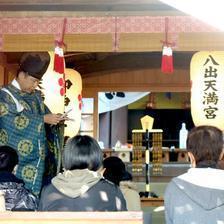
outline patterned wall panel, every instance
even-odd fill
[[[125,16],[121,17],[67,17],[67,25],[65,31],[66,35],[75,34],[111,34],[111,37],[108,39],[102,36],[101,44],[96,37],[96,44],[100,49],[104,49],[106,51],[110,51],[111,47],[110,38],[112,38],[112,51],[119,51],[119,47],[122,47],[128,50],[127,43],[122,41],[130,41],[131,37],[128,40],[124,34],[160,34],[158,39],[164,38],[165,24],[165,18],[168,18],[168,23],[169,41],[173,41],[176,42],[176,47],[178,51],[179,36],[185,33],[208,33],[219,32],[218,30],[190,16],[173,16],[163,17],[159,16],[155,17],[151,16]],[[29,50],[29,46],[16,46],[11,42],[9,45],[9,40],[5,36],[6,35],[11,34],[19,36],[28,34],[33,35],[52,35],[55,40],[59,39],[62,31],[64,17],[3,17],[0,20],[0,51],[23,50]],[[34,39],[34,47],[36,43],[38,49],[38,41],[45,43],[46,48],[51,44],[44,40],[45,36],[40,36],[40,40],[36,40],[36,36]],[[80,45],[83,40],[83,46],[85,41],[89,41],[88,36],[84,36],[84,40],[80,35]],[[143,40],[140,50],[144,48],[146,43]],[[68,43],[72,49],[74,48],[73,44]],[[19,41],[23,41],[22,37],[18,37]],[[103,41],[109,41],[106,45]],[[155,50],[161,50],[160,46]],[[132,51],[139,51],[137,48]],[[54,39],[51,43],[54,44]],[[133,40],[129,43],[132,44]],[[4,38],[2,40],[3,34]],[[52,37],[48,40],[52,39]]]

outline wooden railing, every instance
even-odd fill
[[[141,205],[142,209],[144,207],[152,207],[163,206],[164,204],[164,199],[162,197],[156,198],[151,197],[151,198],[142,197],[141,200]]]
[[[139,211],[140,212],[0,212],[0,224],[21,224],[25,223],[34,224],[106,224],[115,224],[119,223],[126,224],[140,224],[147,223],[147,224],[151,223],[150,220],[145,220],[148,222],[144,222],[143,212]]]

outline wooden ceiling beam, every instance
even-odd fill
[[[65,12],[70,14],[64,14],[63,16],[77,15],[84,16],[88,16],[111,15],[115,16],[122,15],[149,15],[160,16],[179,15],[183,15],[183,13],[167,5],[162,3],[158,0],[100,0],[46,0],[48,1],[40,0],[31,1],[29,0],[0,0],[0,6],[1,16],[12,15],[16,16],[21,15],[38,15],[43,16],[43,12],[45,16],[49,13],[53,15],[61,16],[61,12]]]

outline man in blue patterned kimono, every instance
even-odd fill
[[[17,177],[24,180],[26,188],[32,191],[34,194],[39,195],[42,186],[43,176],[45,169],[45,159],[48,152],[49,145],[51,145],[51,151],[54,143],[48,144],[46,136],[45,124],[48,124],[53,127],[66,118],[61,118],[61,114],[51,114],[44,104],[40,91],[36,90],[37,87],[43,75],[46,71],[49,64],[50,58],[48,53],[24,53],[20,61],[20,66],[16,78],[11,83],[0,90],[0,145],[7,145],[17,150],[19,155],[19,163],[16,172]],[[49,137],[52,134],[47,133]],[[47,129],[50,131],[51,127]]]

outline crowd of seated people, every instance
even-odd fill
[[[52,179],[51,184],[44,188],[41,194],[39,208],[40,211],[123,211],[127,210],[125,200],[120,189],[110,182],[102,178],[101,172],[103,159],[102,151],[99,146],[96,140],[88,136],[84,136],[78,135],[68,140],[63,151],[62,156],[64,171]]]
[[[7,210],[19,210],[60,211],[126,211],[127,209],[124,197],[119,187],[106,179],[102,176],[103,158],[102,150],[100,148],[96,140],[89,136],[83,136],[77,135],[67,141],[67,142],[62,153],[63,172],[55,176],[51,181],[51,183],[43,188],[39,199],[26,189],[22,180],[18,179],[12,172],[18,161],[17,151],[8,146],[0,146],[0,191],[3,191]]]
[[[103,160],[102,152],[96,140],[91,137],[78,135],[69,139],[66,144],[62,153],[63,172],[54,177],[49,185],[43,188],[40,198],[38,210],[41,211],[114,211],[141,210],[139,197],[135,188],[132,188],[131,175],[125,168],[125,164],[117,157],[110,157]],[[214,126],[199,126],[194,128],[189,132],[187,140],[187,148],[191,164],[191,167],[188,172],[172,179],[166,188],[164,200],[165,202],[165,213],[166,223],[170,224],[189,223],[222,223],[224,219],[224,176],[223,163],[220,163],[224,153],[223,148],[223,132]],[[4,191],[7,210],[37,210],[37,199],[29,191],[25,189],[22,180],[17,179],[13,174],[13,170],[18,161],[18,157],[16,151],[7,146],[0,146],[0,190]]]

